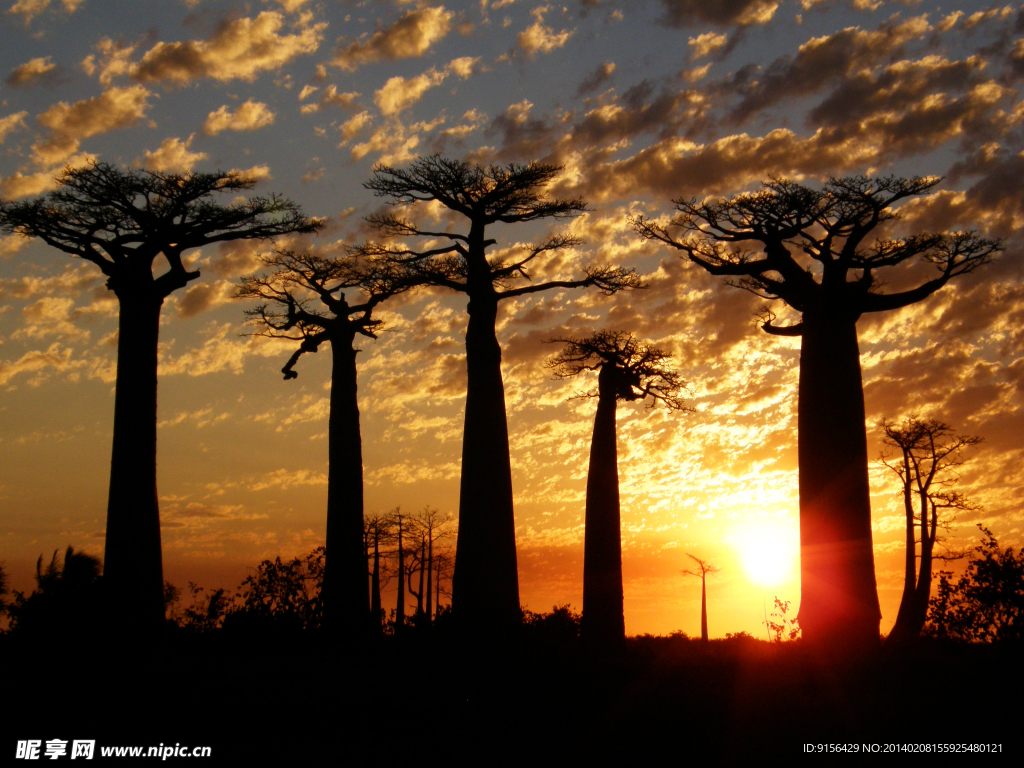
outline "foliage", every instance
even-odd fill
[[[672,357],[669,353],[641,342],[627,332],[601,331],[584,338],[571,337],[550,339],[550,343],[559,342],[566,344],[558,355],[547,361],[546,365],[557,379],[571,378],[586,371],[603,370],[610,366],[618,375],[613,378],[615,399],[630,401],[650,399],[649,407],[654,407],[659,401],[675,411],[685,409],[680,395],[686,384],[679,374],[669,369],[665,362]],[[598,396],[598,391],[576,393],[575,398]]]
[[[56,636],[73,628],[76,632],[88,633],[99,625],[101,600],[101,564],[98,558],[75,550],[69,545],[62,559],[56,550],[44,569],[42,555],[38,558],[36,570],[36,589],[27,596],[15,590],[13,603],[8,608],[11,622],[10,631],[52,636]],[[127,610],[129,606],[120,606],[120,610]]]
[[[581,614],[573,610],[569,603],[562,606],[553,606],[551,613],[536,613],[522,608],[524,635],[542,645],[554,647],[572,647],[578,642],[581,618]]]
[[[225,625],[292,631],[320,628],[321,619],[320,595],[323,581],[324,547],[319,547],[302,558],[295,558],[289,562],[283,562],[279,556],[274,561],[264,560],[257,568],[256,573],[246,578],[240,586],[241,607],[226,617]],[[196,619],[200,620],[202,605],[209,611],[209,603],[196,605]],[[208,600],[213,601],[217,593],[213,593]]]
[[[782,601],[776,596],[774,600],[774,610],[766,622],[772,641],[778,643],[785,641],[793,641],[799,638],[801,631],[798,624],[797,616],[790,617],[789,613],[792,601]]]
[[[941,571],[937,594],[930,602],[926,631],[931,635],[963,642],[1018,642],[1024,639],[1024,551],[1015,552],[1012,547],[1003,549],[989,529],[977,524],[985,538],[970,554],[964,574],[955,583],[951,571]]]

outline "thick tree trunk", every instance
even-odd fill
[[[111,621],[117,630],[131,634],[160,632],[164,619],[161,537],[156,482],[157,348],[162,298],[155,297],[147,285],[135,292],[129,288],[118,294],[120,301],[118,351],[115,397],[113,437],[104,562],[104,585],[112,612]]]
[[[506,632],[521,623],[509,446],[501,367],[501,352],[495,335],[496,299],[492,290],[471,297],[466,341],[468,378],[461,474],[459,521],[452,599],[454,615],[462,631],[470,633]]]
[[[701,638],[702,642],[707,643],[709,640],[708,632],[707,613],[706,584],[706,574],[702,574],[702,588],[701,611]]]
[[[825,306],[804,312],[799,386],[798,429],[802,592],[799,619],[805,640],[831,652],[857,652],[877,648],[880,617],[873,559],[864,402],[855,319]]]
[[[365,586],[365,569],[361,440],[357,394],[356,352],[352,345],[352,335],[344,334],[332,341],[332,380],[329,423],[329,455],[326,548],[323,594],[324,623],[329,632],[352,636],[362,633],[369,607]]]
[[[588,474],[586,499],[582,619],[580,629],[581,646],[593,652],[613,652],[622,649],[625,641],[622,579],[619,482],[617,468],[616,406],[617,400],[613,366],[605,365],[599,376],[599,398],[593,433]]]

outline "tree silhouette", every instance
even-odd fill
[[[679,375],[667,369],[665,362],[670,356],[661,350],[642,344],[628,333],[603,331],[584,338],[552,339],[565,344],[561,352],[547,363],[557,378],[563,379],[577,376],[587,371],[599,371],[597,392],[580,393],[578,397],[598,397],[588,472],[585,521],[583,607],[580,634],[581,645],[586,649],[601,652],[614,652],[623,648],[625,640],[621,554],[620,503],[617,455],[616,409],[618,400],[635,401],[650,398],[650,406],[660,402],[676,410],[684,409],[679,395],[684,383]]]
[[[296,204],[275,194],[222,205],[212,199],[216,194],[236,193],[254,188],[257,180],[232,173],[170,174],[139,170],[122,170],[107,164],[94,164],[78,169],[67,168],[57,177],[58,189],[32,201],[0,203],[0,230],[39,238],[56,249],[94,263],[107,278],[106,286],[119,300],[119,328],[113,439],[103,578],[113,606],[131,606],[127,614],[114,614],[126,630],[155,632],[163,625],[163,586],[159,514],[156,487],[157,354],[160,309],[165,298],[201,275],[185,266],[183,253],[217,242],[244,239],[268,239],[288,233],[315,232],[322,224],[305,218]],[[155,277],[153,264],[162,255],[169,270]]]
[[[989,529],[977,524],[985,539],[971,552],[964,574],[953,584],[951,572],[941,571],[937,597],[931,599],[927,628],[930,634],[963,642],[1019,642],[1024,638],[1024,551],[1015,552],[1012,547],[1003,549]]]
[[[696,564],[694,568],[681,570],[681,574],[701,577],[702,587],[701,612],[701,640],[706,643],[709,639],[708,633],[707,618],[706,579],[707,574],[720,572],[720,569],[709,562],[688,553],[688,555]]]
[[[236,296],[264,302],[246,312],[261,329],[260,335],[302,342],[282,370],[286,380],[298,377],[294,367],[303,353],[315,353],[323,343],[330,343],[332,362],[328,439],[328,472],[325,573],[322,599],[325,625],[332,632],[342,631],[349,635],[363,632],[370,609],[366,591],[363,504],[363,475],[355,341],[357,334],[374,339],[382,322],[372,317],[373,310],[385,300],[413,286],[410,274],[394,265],[361,263],[353,257],[329,258],[309,252],[280,251],[262,258],[270,272],[244,278]],[[345,292],[359,297],[349,304]]]
[[[437,509],[427,506],[420,512],[413,516],[413,521],[421,539],[421,555],[419,564],[420,580],[420,592],[418,598],[426,625],[429,626],[433,621],[435,601],[438,596],[435,582],[439,577],[435,575],[435,547],[449,538],[452,534],[448,527],[453,519],[450,514],[442,513]],[[425,586],[423,582],[424,574],[426,579]]]
[[[957,435],[950,425],[934,420],[923,420],[912,417],[899,424],[884,420],[885,446],[897,452],[893,460],[884,455],[880,461],[899,476],[906,518],[906,542],[904,588],[896,622],[888,637],[889,642],[898,643],[917,639],[924,625],[930,598],[934,552],[939,530],[948,530],[953,518],[941,515],[952,510],[974,510],[980,508],[952,488],[958,481],[957,469],[965,462],[964,449],[977,445],[983,440],[979,437]]]
[[[294,632],[319,628],[322,624],[322,605],[321,601],[324,572],[325,548],[318,547],[302,558],[296,557],[285,563],[279,556],[272,561],[268,559],[260,563],[255,572],[246,578],[239,587],[242,603],[240,610],[231,612],[225,620],[225,626],[272,632]]]
[[[364,244],[358,252],[415,269],[427,283],[463,293],[469,297],[466,340],[467,390],[460,493],[459,523],[452,605],[458,622],[482,630],[514,627],[521,619],[519,599],[508,432],[501,372],[501,351],[494,331],[499,302],[542,291],[593,286],[608,294],[641,284],[632,269],[590,266],[577,278],[530,283],[530,272],[548,256],[581,243],[576,236],[556,233],[533,245],[513,247],[514,256],[488,257],[487,250],[498,243],[486,233],[489,226],[575,217],[587,210],[583,199],[548,199],[543,188],[556,177],[560,167],[540,164],[483,167],[434,155],[418,159],[403,169],[379,165],[365,186],[394,205],[411,206],[421,202],[437,202],[465,222],[462,231],[434,230],[392,213],[371,215],[367,221],[384,237],[419,238],[423,249],[375,243]]]
[[[939,178],[852,178],[832,179],[819,191],[786,180],[771,180],[763,190],[722,200],[675,200],[677,215],[666,225],[640,217],[632,221],[641,238],[657,240],[685,252],[690,260],[712,274],[726,276],[731,284],[770,300],[781,299],[802,315],[794,325],[777,325],[771,309],[762,310],[762,329],[771,334],[801,337],[798,420],[802,598],[799,616],[805,639],[823,648],[852,650],[877,647],[880,616],[873,562],[864,403],[856,325],[861,314],[899,309],[924,299],[952,280],[987,263],[1001,250],[1000,243],[968,231],[866,240],[873,229],[898,217],[892,206],[898,201],[925,193],[938,183]],[[876,272],[916,258],[935,266],[939,274],[907,290],[884,293]]]
[[[381,588],[391,578],[386,563],[386,549],[395,541],[395,535],[392,529],[392,520],[390,515],[376,513],[364,516],[364,546],[367,564],[367,577],[369,581],[370,630],[372,634],[378,636],[383,633],[384,616],[381,598]]]

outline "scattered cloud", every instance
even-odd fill
[[[274,112],[270,110],[266,104],[250,99],[240,105],[232,112],[227,105],[222,106],[217,110],[209,114],[202,128],[204,134],[214,136],[226,130],[237,131],[250,131],[258,129],[273,123],[275,118]]]
[[[552,27],[544,26],[543,21],[544,14],[549,10],[549,6],[541,6],[530,12],[536,21],[517,36],[517,45],[529,55],[539,52],[546,53],[564,46],[573,33],[573,30],[562,30],[556,34]]]
[[[190,147],[195,134],[191,134],[184,142],[178,138],[171,138],[165,139],[157,150],[151,151],[145,151],[143,160],[137,164],[155,172],[176,173],[184,173],[192,170],[196,163],[207,159],[208,155],[203,152],[191,152]]]
[[[265,10],[255,18],[239,18],[219,26],[210,39],[157,44],[143,55],[140,61],[131,68],[131,76],[141,82],[167,81],[182,84],[206,77],[225,82],[235,80],[253,81],[263,72],[277,70],[298,56],[311,54],[318,50],[327,22],[314,23],[305,15],[298,21],[293,34],[283,33],[284,20],[280,13]]]
[[[673,28],[693,27],[708,23],[720,26],[738,26],[742,27],[767,24],[773,17],[780,4],[779,0],[660,0],[665,12],[662,23]]]
[[[409,11],[392,25],[342,47],[336,51],[331,64],[344,70],[353,71],[363,65],[377,61],[402,59],[419,57],[425,54],[433,44],[442,39],[448,34],[454,14],[442,5]]]
[[[51,130],[50,138],[33,145],[33,159],[37,165],[51,167],[65,161],[79,150],[80,140],[116,129],[132,126],[144,117],[149,106],[150,91],[140,84],[123,88],[112,87],[99,96],[69,104],[60,102],[52,106],[37,118],[40,123]]]
[[[45,82],[52,82],[58,68],[52,61],[52,56],[46,56],[33,59],[15,68],[5,81],[8,85],[15,89],[28,87]]]
[[[25,111],[23,111],[0,118],[0,144],[3,144],[9,134],[25,126],[24,118],[29,114]]]
[[[692,48],[691,61],[695,61],[705,57],[722,48],[728,43],[728,36],[725,34],[719,34],[712,32],[708,32],[700,34],[696,37],[690,37],[687,44]]]
[[[408,108],[420,100],[426,91],[442,83],[447,76],[447,72],[432,69],[420,75],[412,78],[397,76],[390,78],[380,90],[376,91],[374,98],[375,103],[383,115],[388,116],[394,115]]]
[[[300,109],[302,114],[315,113],[326,107],[354,108],[356,99],[361,95],[357,92],[351,92],[339,93],[336,85],[332,84],[325,88],[315,101],[303,105]],[[300,94],[299,100],[302,101],[320,89],[307,85]]]

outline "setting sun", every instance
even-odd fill
[[[796,578],[799,568],[799,536],[795,521],[782,519],[766,520],[761,519],[745,523],[743,529],[733,534],[732,542],[745,574],[752,584],[764,587],[778,587]]]

